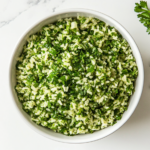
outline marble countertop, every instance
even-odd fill
[[[39,150],[43,149],[45,150],[49,149],[60,150],[85,150],[83,149],[90,150],[92,149],[97,150],[101,149],[108,150],[150,150],[150,81],[150,35],[146,34],[146,29],[143,25],[139,23],[136,12],[134,14],[134,8],[135,2],[139,2],[139,0],[0,0],[0,49],[1,53],[0,58],[0,97],[1,95],[0,104],[0,150]],[[117,131],[111,135],[101,140],[95,142],[83,144],[67,144],[56,142],[41,136],[30,129],[20,118],[12,102],[11,96],[9,95],[8,88],[9,88],[8,77],[9,61],[14,49],[16,43],[23,33],[31,26],[42,18],[56,11],[67,8],[86,8],[94,10],[99,11],[110,16],[116,20],[124,26],[129,32],[132,36],[136,42],[140,50],[144,65],[145,73],[145,78],[143,92],[139,104],[130,119]],[[150,8],[150,0],[147,0],[149,5]]]

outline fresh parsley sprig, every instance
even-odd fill
[[[140,3],[135,3],[136,7],[135,5],[134,11],[140,14],[136,15],[139,16],[137,17],[141,19],[139,21],[146,27],[147,27],[147,31],[149,35],[150,33],[150,9],[149,9],[146,1],[140,1]]]

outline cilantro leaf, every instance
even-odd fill
[[[94,66],[92,65],[91,64],[90,68],[88,68],[87,72],[92,72],[90,73],[94,72]]]
[[[62,97],[62,93],[58,93],[57,96],[56,100],[57,98],[57,100]]]
[[[140,3],[135,3],[136,7],[135,5],[134,11],[141,14],[136,15],[139,16],[137,17],[141,19],[139,21],[146,27],[147,27],[147,30],[145,30],[149,33],[147,34],[150,34],[150,9],[149,9],[146,1],[140,1]]]
[[[49,52],[51,52],[49,53],[55,56],[57,53],[57,52],[54,48],[50,48]]]
[[[62,76],[59,78],[64,85],[66,81],[66,80],[65,76]]]
[[[51,81],[52,81],[55,76],[56,78],[57,72],[51,72],[48,77],[48,80]]]

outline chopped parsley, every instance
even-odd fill
[[[135,59],[133,56],[132,51],[128,43],[115,28],[110,26],[98,19],[79,16],[76,18],[67,18],[59,20],[52,24],[48,24],[35,34],[29,37],[17,62],[16,69],[16,92],[24,110],[30,115],[32,120],[37,124],[48,128],[54,131],[67,135],[72,135],[89,133],[93,133],[94,131],[103,129],[116,123],[127,109],[130,97],[134,91],[134,84],[138,74],[138,70]]]

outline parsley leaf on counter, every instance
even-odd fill
[[[135,5],[134,11],[141,14],[136,15],[139,16],[137,17],[141,19],[139,20],[146,28],[147,26],[147,31],[149,35],[150,33],[150,9],[149,9],[146,1],[140,1],[140,3],[135,3],[136,7]]]

